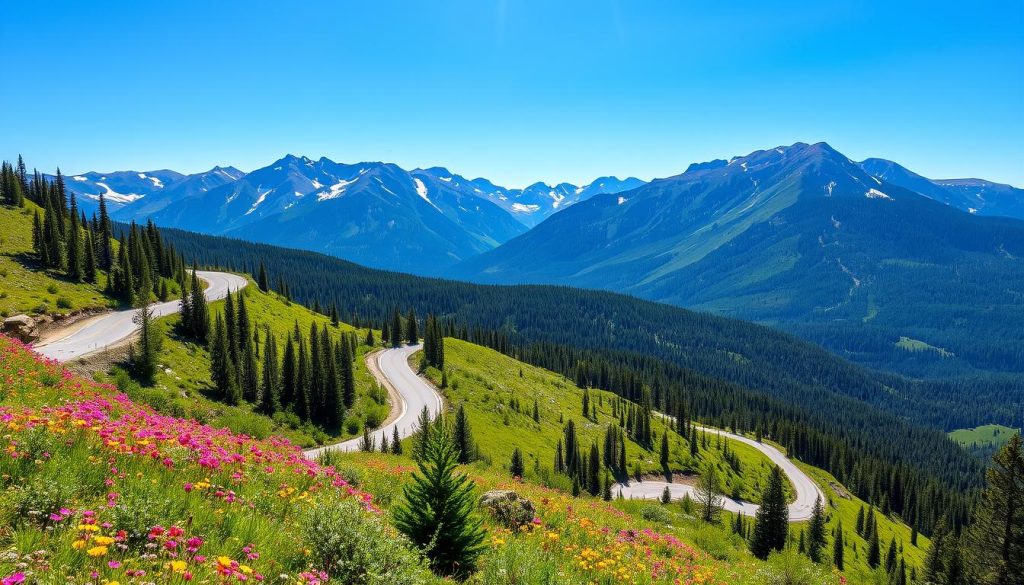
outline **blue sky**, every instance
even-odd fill
[[[343,161],[386,160],[408,167],[442,165],[467,176],[484,176],[509,187],[539,180],[584,182],[603,174],[649,178],[680,173],[690,162],[721,158],[797,141],[826,141],[855,160],[871,156],[890,158],[933,178],[978,176],[1024,187],[1024,2],[995,2],[679,2],[470,0],[455,2],[187,2],[32,2],[6,3],[0,25],[0,49],[7,71],[0,101],[6,119],[0,137],[0,158],[23,153],[30,164],[49,171],[59,163],[66,172],[167,169],[194,172],[225,163],[250,171],[289,152]]]

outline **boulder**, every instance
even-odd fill
[[[24,342],[32,342],[39,338],[35,320],[26,315],[15,315],[4,319],[1,331],[7,335],[15,337]]]
[[[533,521],[536,512],[534,504],[528,499],[522,497],[512,490],[493,490],[485,493],[481,496],[479,503],[480,507],[487,510],[506,528],[514,530]]]

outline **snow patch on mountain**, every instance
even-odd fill
[[[124,194],[113,191],[106,183],[100,182],[94,183],[106,191],[102,194],[105,199],[119,203],[126,204],[136,201],[144,197],[144,195],[136,194]],[[97,200],[99,199],[99,195],[89,195],[90,198]]]
[[[540,208],[540,206],[535,204],[528,204],[514,203],[510,206],[512,210],[517,213],[522,213],[531,214],[537,212]]]
[[[343,180],[339,180],[339,182],[334,184],[330,187],[329,191],[318,194],[318,201],[323,201],[337,198],[342,196],[346,188],[350,185],[355,182],[355,179],[349,181]]]
[[[873,188],[870,188],[865,194],[866,198],[879,199],[886,199],[890,200],[893,198],[883,192]]]

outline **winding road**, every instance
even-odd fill
[[[410,356],[421,348],[420,344],[382,350],[371,355],[371,371],[388,390],[393,398],[392,415],[388,423],[370,434],[378,446],[384,436],[391,438],[396,428],[401,437],[406,437],[415,431],[420,413],[426,406],[432,419],[437,417],[443,409],[443,401],[436,389],[414,371],[408,362]],[[92,320],[77,330],[63,337],[34,347],[36,352],[59,361],[68,361],[116,344],[128,338],[139,329],[135,322],[136,310],[126,310],[107,314]],[[826,498],[819,486],[778,449],[746,437],[715,429],[697,427],[707,432],[719,433],[733,440],[748,444],[762,453],[781,468],[793,486],[797,498],[789,505],[789,521],[809,520],[816,497]],[[694,496],[693,486],[656,481],[634,482],[627,484],[615,484],[612,489],[615,494],[622,493],[624,498],[659,499],[667,485],[674,500],[688,494]],[[241,276],[221,272],[199,271],[197,276],[210,284],[204,292],[208,301],[223,299],[229,290],[237,290],[247,286],[247,280]],[[353,451],[359,449],[360,438],[305,451],[305,456],[312,459],[327,451]],[[722,505],[725,510],[752,516],[759,509],[758,505],[722,497]],[[179,300],[151,305],[154,316],[161,317],[179,312],[181,307]]]
[[[384,434],[390,438],[396,425],[402,438],[416,431],[416,423],[424,405],[428,406],[432,419],[439,415],[443,407],[441,398],[432,385],[416,374],[408,362],[409,356],[420,349],[419,345],[383,350],[373,355],[377,368],[370,368],[380,382],[401,398],[401,403],[393,408],[400,408],[399,416],[391,423],[370,434],[378,446]],[[816,483],[777,448],[746,437],[711,428],[696,427],[710,433],[720,433],[724,436],[751,446],[759,451],[780,467],[793,486],[797,498],[788,506],[790,522],[804,521],[810,519],[815,501],[819,496],[826,502],[825,495]],[[661,481],[644,481],[613,485],[613,493],[618,494],[620,490],[624,498],[659,499],[667,485],[674,499],[681,498],[686,493],[694,494],[694,487],[681,484],[671,484]],[[752,517],[761,506],[724,497],[721,502],[724,509],[731,512],[740,512]],[[361,439],[354,439],[345,442],[313,449],[306,451],[307,457],[314,458],[327,450],[352,451],[357,450]]]
[[[108,313],[89,321],[86,325],[63,337],[33,347],[34,351],[46,357],[62,361],[68,361],[105,348],[125,340],[138,330],[138,326],[135,322],[137,311],[133,309]],[[224,298],[229,290],[237,290],[245,287],[248,282],[243,276],[221,272],[197,271],[197,276],[209,284],[204,293],[207,300],[212,301]],[[154,317],[161,317],[177,313],[181,308],[180,299],[151,305]]]
[[[388,390],[392,396],[398,398],[398,404],[393,404],[391,422],[370,433],[375,445],[380,445],[385,435],[390,441],[396,428],[401,438],[405,438],[417,430],[417,423],[423,408],[427,407],[431,419],[438,418],[443,408],[443,400],[434,387],[415,373],[408,363],[409,356],[421,349],[421,345],[413,345],[379,351],[369,356],[376,366],[369,369]],[[349,452],[358,450],[362,437],[339,443],[306,450],[305,455],[312,459],[327,451]]]
[[[718,429],[696,426],[697,429],[709,433],[716,433],[735,441],[741,442],[754,448],[763,454],[773,463],[779,466],[790,482],[797,497],[788,506],[789,522],[796,522],[810,520],[816,499],[820,497],[824,506],[827,498],[816,482],[776,447],[739,435]],[[618,495],[621,491],[623,498],[650,499],[659,499],[667,485],[673,500],[683,498],[685,494],[696,497],[695,488],[689,485],[670,483],[662,481],[633,481],[627,484],[613,484],[612,493]],[[734,513],[740,512],[749,517],[754,515],[760,507],[758,504],[736,500],[723,496],[720,502],[724,510]]]

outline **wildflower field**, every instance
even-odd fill
[[[402,498],[401,486],[417,466],[409,457],[371,453],[333,455],[321,463],[306,460],[299,448],[282,438],[257,439],[190,420],[165,416],[134,402],[113,387],[78,378],[34,354],[21,343],[0,336],[0,580],[5,585],[20,583],[227,583],[249,581],[279,583],[436,583],[420,556],[389,524],[389,508]],[[505,470],[479,463],[464,468],[479,491],[511,488],[536,504],[536,517],[524,526],[510,528],[485,515],[488,542],[470,583],[573,584],[629,584],[765,583],[794,570],[808,574],[808,583],[840,583],[840,575],[781,558],[762,564],[747,553],[744,543],[724,528],[703,525],[673,507],[652,503],[574,498],[561,491],[508,478]]]

